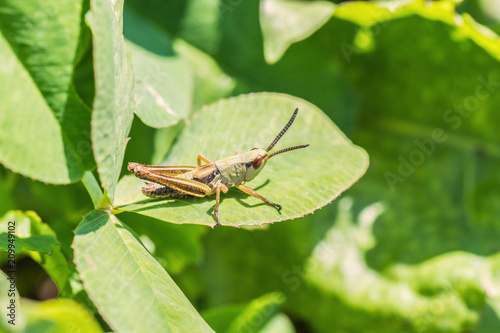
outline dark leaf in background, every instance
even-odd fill
[[[92,153],[90,141],[90,111],[77,94],[72,79],[74,72],[82,24],[82,1],[70,2],[49,1],[45,2],[29,1],[23,2],[4,0],[0,2],[0,56],[2,60],[0,67],[4,84],[0,89],[0,97],[4,109],[0,114],[0,162],[13,171],[40,181],[57,184],[66,184],[80,180],[85,171],[93,168],[95,164]]]

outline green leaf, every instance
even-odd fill
[[[477,333],[496,333],[500,325],[500,300],[498,297],[495,299],[490,299],[487,304],[486,308],[483,311],[481,321],[477,328],[472,332]]]
[[[322,28],[312,35],[318,38],[307,38],[291,45],[288,50],[278,62],[272,65],[267,63],[264,56],[264,46],[260,20],[260,1],[247,1],[199,0],[159,2],[154,0],[129,0],[127,3],[153,19],[160,26],[164,28],[170,33],[211,56],[217,63],[237,84],[233,95],[252,92],[267,91],[287,93],[304,99],[312,103],[328,114],[339,127],[345,131],[351,130],[356,121],[358,98],[342,72],[341,62],[334,56],[339,50],[339,46],[355,34],[359,27],[346,21],[339,26],[331,24],[331,20],[325,24],[326,29]]]
[[[208,332],[212,331],[196,311],[170,277],[165,271],[143,246],[134,233],[124,225],[115,217],[103,211],[92,211],[85,217],[77,228],[74,243],[75,261],[85,288],[100,312],[113,330],[127,332],[149,331],[154,332]]]
[[[0,219],[0,250],[5,251],[13,248],[8,246],[11,244],[15,244],[14,250],[18,253],[23,250],[32,251],[36,251],[46,253],[51,253],[54,246],[58,244],[55,234],[47,224],[43,223],[39,217],[33,212],[29,212],[23,213],[19,211],[10,211]],[[10,230],[15,237],[13,238],[8,236]],[[12,238],[15,243],[11,242]]]
[[[205,257],[198,271],[194,271],[194,276],[199,277],[206,286],[205,291],[208,302],[212,306],[221,304],[246,302],[260,295],[274,291],[281,291],[288,297],[283,307],[296,317],[296,313],[293,309],[299,306],[301,298],[308,292],[301,273],[305,262],[316,245],[323,239],[324,235],[331,227],[339,199],[332,204],[327,206],[314,214],[285,223],[279,223],[260,228],[250,230],[230,228],[220,228],[214,232],[209,232],[204,236],[205,252]],[[325,306],[323,311],[331,314],[332,306]],[[310,306],[309,302],[304,304],[305,307]]]
[[[58,299],[56,300],[50,300],[42,302],[37,302],[26,300],[22,300],[22,310],[27,319],[26,332],[49,333],[62,333],[70,331],[79,330],[83,332],[103,332],[102,328],[89,310],[80,304],[70,299]]]
[[[409,332],[467,332],[477,324],[480,310],[484,303],[485,296],[480,280],[491,278],[491,272],[485,259],[462,253],[451,253],[414,266],[400,264],[391,271],[381,274],[368,267],[364,259],[365,251],[373,245],[372,225],[376,218],[385,211],[380,203],[367,207],[358,215],[360,220],[355,220],[352,212],[353,202],[349,197],[340,202],[339,213],[336,222],[317,245],[303,266],[302,278],[322,295],[322,299],[318,300],[311,291],[300,300],[308,306],[297,306],[296,310],[303,315],[317,320],[312,321],[318,331],[328,330],[333,326],[340,330],[350,328],[357,331],[365,331],[376,324],[380,332],[400,332],[406,328]],[[335,318],[319,309],[334,303],[344,309],[348,315]]]
[[[156,148],[155,143],[155,138],[158,132],[166,132],[172,134],[171,141],[166,145],[170,145],[175,138],[177,125],[171,126],[166,128],[158,129],[150,127],[143,123],[139,117],[135,117],[129,134],[130,139],[127,143],[127,148],[125,152],[124,161],[136,160],[141,161],[145,164],[153,164],[153,157]],[[123,163],[122,167],[121,174],[128,174],[127,163]],[[163,157],[166,156],[164,152]]]
[[[205,312],[203,316],[214,330],[218,332],[236,333],[237,332],[263,332],[267,329],[268,325],[278,325],[273,322],[279,314],[278,311],[280,306],[283,302],[284,298],[282,294],[277,292],[264,295],[244,305],[232,305],[213,308]]]
[[[138,235],[142,242],[148,250],[163,267],[171,274],[176,274],[184,269],[190,264],[201,262],[203,251],[201,240],[202,236],[208,231],[205,227],[194,225],[187,225],[183,226],[174,224],[166,224],[161,221],[141,215],[130,213],[124,213],[120,215],[120,220],[128,225]]]
[[[66,220],[66,223],[73,224],[75,228],[76,225],[87,212],[93,208],[92,202],[87,191],[81,182],[64,186],[58,185],[47,184],[31,180],[17,175],[16,180],[10,194],[15,201],[16,207],[33,210],[40,216],[44,216],[45,220],[50,222],[60,219]]]
[[[227,331],[229,333],[235,333],[244,331],[249,332],[259,332],[274,316],[277,312],[281,303],[284,301],[284,296],[280,293],[270,293],[259,298],[253,301],[247,306],[243,310],[230,325]]]
[[[179,138],[164,164],[169,165],[195,165],[196,157],[200,152],[214,161],[240,152],[244,152],[256,147],[266,148],[285,125],[296,107],[300,110],[294,124],[275,149],[279,149],[300,144],[311,144],[308,148],[277,156],[267,164],[263,172],[251,183],[250,187],[257,189],[259,194],[282,205],[283,209],[279,213],[275,208],[263,205],[260,199],[248,196],[235,188],[223,197],[219,213],[222,224],[235,226],[244,225],[258,225],[300,217],[326,205],[362,176],[368,165],[368,157],[362,149],[353,145],[329,119],[318,109],[305,101],[286,95],[270,93],[262,93],[225,100],[207,107],[195,116]],[[213,197],[180,200],[174,199],[160,201],[141,198],[140,186],[145,182],[128,176],[119,183],[117,204],[123,205],[116,209],[134,212],[170,222],[214,225],[213,213],[214,201]]]
[[[466,13],[472,16],[476,22],[486,26],[491,29],[498,34],[500,31],[500,8],[498,7],[498,3],[494,0],[464,0],[457,4],[456,11],[461,14]]]
[[[126,7],[124,19],[124,34],[127,40],[127,45],[130,50],[135,79],[135,92],[136,104],[135,112],[146,125],[158,128],[172,126],[188,116],[191,108],[193,89],[193,82],[192,75],[186,62],[173,51],[172,43],[168,36],[144,17],[137,14],[130,7]]]
[[[182,39],[178,38],[174,40],[174,48],[189,65],[194,75],[194,93],[193,110],[199,110],[202,106],[230,96],[235,88],[236,84],[235,80],[223,71],[214,59],[208,55]]]
[[[92,115],[92,140],[93,148],[101,183],[112,203],[114,199],[115,189],[119,176],[123,160],[127,137],[133,120],[134,98],[134,80],[129,56],[127,52],[123,37],[123,0],[118,0],[113,2],[105,0],[91,0],[91,25],[93,36],[94,58],[94,68],[96,80],[95,90],[94,109]]]
[[[185,34],[185,39],[189,41],[194,40],[194,45],[202,44],[201,50],[205,52],[211,53],[216,50],[217,45],[220,40],[220,35],[218,29],[218,24],[225,19],[224,13],[229,12],[235,4],[230,4],[224,3],[220,0],[170,1],[161,1],[163,2],[154,1],[130,0],[126,3],[139,12],[155,21],[157,25],[175,33],[180,32],[181,36]]]
[[[0,250],[5,251],[13,250],[17,253],[25,253],[30,256],[33,260],[39,263],[56,284],[61,293],[65,290],[71,272],[69,268],[68,263],[56,238],[56,233],[52,230],[48,224],[42,222],[40,218],[36,213],[29,211],[25,212],[17,211],[11,211],[0,219]],[[16,240],[7,234],[9,230],[13,231]]]
[[[500,40],[466,16],[455,15],[451,1],[442,1],[429,5],[418,2],[399,8],[370,28],[372,43],[375,47],[372,52],[353,55],[345,69],[364,96],[361,105],[360,122],[353,138],[369,151],[372,164],[365,177],[353,191],[358,201],[366,205],[380,201],[389,207],[379,218],[376,231],[377,245],[366,256],[371,266],[383,269],[396,262],[417,263],[443,253],[459,249],[481,255],[488,255],[498,251],[498,234],[500,230],[497,217],[500,213],[499,174],[497,168],[500,157],[498,129],[500,122],[497,107],[500,102]],[[345,6],[341,17],[359,17],[359,3],[356,7]],[[378,5],[365,3],[365,11]],[[434,31],[427,35],[424,31]]]
[[[90,111],[81,100],[76,92],[72,79],[79,45],[82,23],[82,2],[36,1],[1,0],[0,5],[0,57],[2,61],[0,65],[0,80],[5,83],[0,88],[0,98],[3,110],[0,114],[0,162],[13,171],[43,182],[63,184],[79,181],[85,171],[94,168],[94,162],[90,142]]]
[[[311,35],[328,21],[331,17],[335,9],[335,5],[326,1],[316,1],[312,2],[304,1],[274,0],[266,0],[260,2],[260,20],[264,44],[264,54],[268,64],[274,64],[281,58],[291,44],[305,39]]]
[[[224,13],[231,10],[233,4],[227,4],[220,1],[207,0],[195,1],[168,1],[160,2],[156,1],[128,0],[126,9],[132,8],[136,12],[151,20],[159,28],[163,28],[171,36],[177,36],[173,41],[174,50],[188,63],[194,77],[194,87],[193,110],[197,110],[203,105],[231,95],[236,83],[234,79],[228,75],[210,55],[216,50],[220,37],[218,23],[224,19]]]
[[[293,323],[290,318],[286,315],[282,313],[278,313],[271,318],[265,326],[261,328],[260,333],[295,333],[296,331]]]
[[[0,327],[3,332],[20,332],[55,333],[73,331],[77,328],[85,332],[103,332],[98,323],[90,311],[75,301],[68,299],[64,299],[50,300],[42,302],[37,302],[26,299],[20,299],[18,291],[14,284],[11,284],[13,276],[17,277],[7,270],[7,274],[0,272],[0,289],[7,292],[0,294],[0,304],[4,310],[9,308],[7,307],[14,305],[14,310],[13,317],[10,317],[11,309],[7,310],[7,319],[0,322]],[[13,320],[12,324],[8,323],[9,320]]]
[[[500,287],[498,277],[500,263],[498,255],[485,258],[460,252],[449,253],[417,265],[400,264],[387,271],[379,272],[369,267],[365,261],[366,252],[374,246],[374,223],[384,211],[384,206],[380,204],[371,205],[359,212],[351,198],[345,197],[314,215],[289,223],[270,225],[268,230],[236,230],[228,227],[205,235],[206,257],[200,270],[193,273],[205,281],[209,305],[240,302],[259,294],[275,290],[283,292],[287,298],[283,306],[284,310],[299,322],[306,322],[319,332],[366,331],[381,332],[459,332],[472,330],[484,314],[486,302],[493,304]],[[333,317],[332,313],[343,313]]]
[[[185,122],[181,122],[176,125],[168,128],[156,130],[153,141],[154,143],[154,150],[151,159],[153,164],[158,164],[162,162],[173,144],[178,135],[185,126]]]
[[[0,270],[0,290],[4,291],[0,295],[0,305],[2,309],[5,309],[5,317],[0,322],[0,328],[2,332],[7,331],[7,332],[11,331],[14,327],[20,330],[25,326],[25,320],[19,316],[19,312],[20,296],[16,287],[17,273],[16,266],[6,266],[5,272]],[[12,323],[7,322],[13,319]]]

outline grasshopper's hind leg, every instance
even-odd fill
[[[255,191],[254,190],[249,188],[242,185],[238,185],[237,188],[246,193],[252,196],[254,196],[260,199],[265,203],[268,205],[275,207],[280,211],[282,208],[282,206],[269,200],[264,197],[260,195]]]
[[[161,185],[154,183],[149,183],[141,188],[144,195],[148,197],[155,198],[178,198],[183,199],[194,198],[194,196],[187,195],[187,194],[176,190],[166,186]]]

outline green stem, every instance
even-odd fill
[[[90,196],[95,208],[98,209],[107,209],[111,205],[110,201],[108,197],[104,195],[97,181],[92,172],[86,171],[82,179],[82,182]]]

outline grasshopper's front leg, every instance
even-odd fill
[[[214,210],[214,217],[216,221],[217,225],[217,226],[221,226],[221,224],[218,217],[218,213],[220,202],[220,192],[222,191],[225,193],[227,193],[228,189],[228,187],[222,183],[218,183],[216,189],[216,202]]]
[[[265,203],[268,205],[275,207],[280,211],[282,208],[282,206],[269,200],[264,197],[260,195],[255,191],[254,190],[249,188],[242,185],[237,185],[236,187],[242,191],[252,196],[254,196],[260,199]]]

